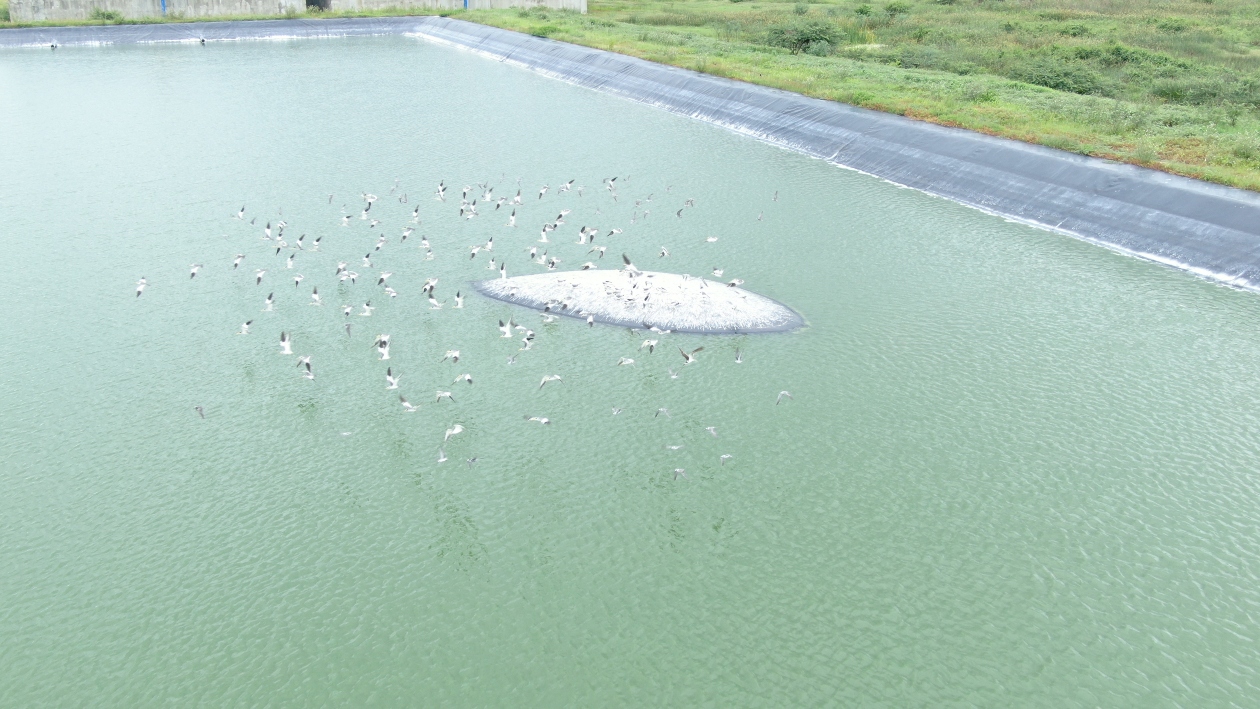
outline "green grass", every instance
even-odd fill
[[[746,81],[1095,156],[1128,162],[1260,191],[1260,3],[1253,0],[1076,1],[1028,0],[895,0],[888,2],[843,1],[818,3],[711,0],[662,2],[596,1],[587,16],[541,10],[461,13],[466,19],[528,32],[546,24],[550,37]]]
[[[465,19],[852,104],[1096,156],[1140,164],[1180,174],[1260,191],[1260,1],[1250,0],[843,0],[828,3],[766,2],[759,0],[688,0],[683,2],[594,0],[587,15],[539,9],[449,13]],[[322,13],[326,16],[431,14],[417,9],[364,13]]]

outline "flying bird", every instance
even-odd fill
[[[775,403],[777,405],[785,398],[789,399],[793,399],[792,395],[786,391],[780,391]]]
[[[283,355],[292,355],[291,340],[285,331],[280,334],[281,354]]]
[[[541,390],[545,385],[549,382],[555,381],[563,383],[563,381],[560,375],[547,375],[542,378],[539,389]]]
[[[689,354],[680,348],[678,348],[680,353],[685,358],[685,364],[688,365],[697,361],[696,354],[704,349],[702,346],[693,350]]]
[[[404,397],[401,395],[399,395],[399,399],[403,408],[406,413],[415,413],[418,409],[413,405]]]
[[[147,279],[143,277],[136,283],[136,298],[141,297],[140,296],[147,286]]]
[[[463,426],[459,424],[454,424],[452,427],[447,429],[445,433],[444,439],[444,443],[452,437],[461,433],[465,430]]]
[[[401,375],[396,376],[392,375],[392,368],[387,368],[386,376],[387,384],[387,390],[393,390],[398,388],[398,382],[401,377]]]
[[[249,328],[252,323],[252,319],[242,324],[240,331],[236,334],[243,335],[249,335]]]

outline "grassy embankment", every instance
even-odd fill
[[[595,0],[588,15],[542,10],[456,12],[453,16],[747,81],[1086,154],[1126,161],[1260,191],[1260,2],[1253,0],[841,0],[824,3],[706,0],[676,2]]]

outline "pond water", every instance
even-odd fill
[[[7,309],[0,368],[0,705],[13,706],[297,705],[588,706],[655,704],[733,706],[1243,706],[1259,695],[1260,299],[1084,243],[1012,223],[656,110],[561,83],[460,51],[400,38],[8,51],[0,61],[0,240],[7,265],[0,296]],[[543,248],[567,270],[589,261],[615,269],[624,251],[643,269],[730,278],[801,313],[809,325],[798,332],[734,337],[644,333],[565,318],[556,322],[472,292],[494,257],[516,275],[546,271],[526,253],[562,208],[571,210]],[[463,186],[511,198],[521,183],[516,229],[505,227],[509,207],[480,202],[476,219],[458,216]],[[537,333],[528,351],[497,328],[508,317]],[[580,226],[599,226],[604,259],[576,243]],[[261,227],[284,220],[287,246],[278,256]],[[279,350],[283,330],[316,378]],[[391,334],[391,360],[381,362],[372,341]],[[402,376],[397,390],[386,390],[385,367]],[[338,261],[361,276],[339,284]],[[420,290],[433,277],[438,311]],[[494,251],[468,255],[492,236]],[[617,176],[616,202],[602,180]]]

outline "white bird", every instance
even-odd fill
[[[272,312],[274,309],[274,291],[265,299],[265,306],[263,312]]]
[[[401,375],[396,376],[392,375],[392,368],[387,368],[386,376],[387,384],[387,390],[393,390],[398,388],[398,382],[401,377]]]
[[[439,278],[427,278],[425,283],[421,290],[424,292],[428,292],[431,294],[438,283]]]
[[[680,444],[681,445],[665,445],[664,447],[665,449],[675,451],[680,450],[685,446]]]
[[[591,262],[587,262],[581,265],[581,270],[591,270],[599,268],[595,263]]]
[[[716,431],[716,427],[710,426],[711,427],[706,427],[705,430],[710,433],[714,438],[718,437],[718,435]]]
[[[343,316],[348,317],[350,316],[354,306],[344,305],[341,307],[343,311]]]
[[[500,319],[498,329],[503,333],[500,338],[509,338],[513,337],[512,331],[513,325],[512,321],[510,320],[506,323]]]
[[[311,305],[316,306],[321,306],[322,302],[320,296],[319,296],[317,287],[314,287],[311,297],[312,301]]]
[[[292,269],[293,267],[295,256],[297,254],[290,254],[286,260],[286,269]]]
[[[719,459],[721,465],[724,465],[726,461],[732,458],[733,456],[729,454],[722,454]]]
[[[735,362],[738,364],[743,362],[742,352],[738,347],[736,350],[736,355]]]
[[[665,246],[660,247],[659,257],[668,257],[670,254],[668,250]]]
[[[413,405],[404,397],[400,394],[399,399],[402,406],[407,413],[415,413],[418,409]]]
[[[268,221],[264,229],[264,235],[265,233],[264,240],[270,240],[271,236],[271,225]]]
[[[260,284],[263,277],[267,272],[265,269],[256,269],[255,276],[256,274],[256,285]]]
[[[454,379],[453,384],[457,384],[461,381],[466,381],[469,385],[473,385],[473,380],[470,373],[466,373],[458,376]]]
[[[140,296],[147,286],[147,279],[143,277],[136,283],[136,295],[137,299]]]
[[[452,427],[447,429],[445,433],[444,439],[444,443],[454,436],[465,431],[464,427],[460,424],[454,424]]]
[[[505,226],[514,228],[516,225],[516,210],[514,209],[509,217],[509,219]]]
[[[613,407],[612,410],[612,415],[615,416],[621,413],[622,409],[618,407]]]
[[[304,276],[301,274],[299,274],[295,276],[293,278],[296,287],[300,286],[301,281],[304,280]]]
[[[540,189],[538,198],[541,199],[546,192],[550,189],[549,186],[545,185]]]
[[[190,267],[190,279],[194,278],[202,267],[202,264],[192,264]]]
[[[474,456],[465,460],[470,470],[472,469],[473,465],[478,462],[478,458]]]
[[[437,462],[440,463],[446,462],[448,459],[444,451],[444,448],[439,448],[439,458]]]
[[[601,260],[605,254],[607,247],[605,246],[596,246],[598,247],[593,247],[589,250],[588,250],[587,254],[594,253],[598,253]]]
[[[391,298],[397,298],[398,294],[392,287],[386,286],[383,291]]]
[[[635,361],[634,359],[624,357],[620,357],[616,365],[619,366],[634,365]]]
[[[378,350],[378,352],[382,361],[390,359],[389,349],[390,347],[390,336],[386,334],[379,335],[374,345]]]
[[[463,298],[461,292],[457,291],[455,298],[455,304],[453,307],[457,309],[463,309]]]
[[[372,315],[372,312],[375,308],[375,306],[371,306],[369,301],[362,306],[363,310],[359,315],[364,317]]]
[[[292,355],[293,353],[291,347],[291,341],[286,332],[282,332],[280,337],[281,349],[281,355]]]
[[[531,417],[524,417],[529,421],[533,422],[537,422],[543,425],[547,425],[551,423],[550,419],[544,417],[535,416]]]
[[[706,238],[706,242],[709,243],[713,243],[718,241],[719,237],[715,236],[710,236]]]
[[[563,383],[563,381],[560,375],[546,375],[542,378],[539,389],[541,390],[548,382],[556,381]]]
[[[445,201],[445,187],[444,182],[440,183],[436,192],[436,201]]]
[[[691,353],[687,353],[680,348],[678,348],[680,353],[685,358],[685,364],[690,364],[697,361],[696,354],[704,349],[702,346],[691,351]]]
[[[460,354],[459,350],[447,350],[442,360],[441,359],[442,363],[448,359],[450,359],[455,363],[459,362]]]
[[[378,279],[377,285],[384,285],[388,278],[394,274],[392,272],[388,272],[382,271]]]
[[[247,321],[241,325],[241,330],[236,334],[245,335],[249,335],[249,328],[252,323],[252,320],[249,321]]]
[[[436,300],[434,296],[430,295],[428,299],[431,307],[429,309],[434,310],[442,309],[444,303]]]
[[[676,468],[673,472],[675,482],[679,476],[689,479],[686,474],[684,469],[680,468]]]
[[[235,217],[239,220],[243,220],[243,218],[245,211],[245,206],[242,206]]]
[[[720,278],[723,276],[724,270],[714,267],[712,273],[715,277]]]
[[[743,284],[745,280],[739,279],[733,279],[726,284],[730,287],[737,287]]]
[[[436,402],[440,402],[444,398],[454,402],[453,396],[451,392],[447,391],[440,391],[440,390],[436,392]]]
[[[781,391],[778,396],[775,402],[777,406],[784,398],[793,399],[792,395],[786,391]]]
[[[678,379],[679,375],[673,369],[669,369],[668,372],[670,379]]]
[[[648,349],[650,354],[654,353],[654,347],[658,345],[659,340],[652,339],[644,340],[639,349],[640,351],[645,348]]]
[[[307,361],[305,364],[305,372],[303,373],[303,377],[309,380],[313,380],[315,377],[311,368],[311,364]]]
[[[349,222],[351,218],[349,215],[343,215],[341,218],[342,221],[341,226],[345,227],[349,227]]]
[[[668,418],[672,418],[672,417],[668,409],[663,407],[659,408],[653,418],[659,417],[662,413]]]

